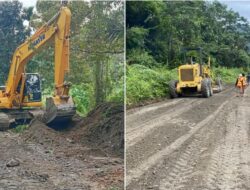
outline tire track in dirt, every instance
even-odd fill
[[[200,124],[202,120],[214,111],[218,109],[218,105],[231,98],[232,96],[232,88],[229,88],[219,94],[217,94],[213,97],[208,99],[190,98],[192,100],[201,101],[202,105],[198,104],[185,112],[181,114],[177,114],[178,117],[174,117],[168,120],[161,125],[156,127],[152,130],[141,137],[142,139],[132,146],[126,149],[127,155],[127,186],[129,190],[131,186],[138,188],[138,186],[134,186],[135,182],[139,182],[140,177],[150,169],[154,164],[151,165],[146,162],[156,155],[156,158],[159,154],[159,152],[163,152],[167,147],[172,145],[178,139],[183,137],[185,133],[189,134],[196,126],[195,124]],[[174,137],[167,140],[163,139],[164,134],[169,134],[169,130],[173,124],[173,128],[183,128],[182,131],[177,130],[174,134]],[[139,167],[138,171],[142,173],[137,177],[133,177],[135,170]],[[174,107],[176,111],[176,106],[181,109],[183,108],[179,105],[183,105],[182,101]],[[199,114],[194,118],[190,117],[193,113],[191,112],[196,112]],[[146,168],[143,172],[140,168],[144,165],[148,165],[147,170]],[[183,143],[184,145],[186,141],[190,141],[190,139],[186,139]],[[201,114],[198,112],[204,112],[208,115]],[[130,161],[137,162],[134,164],[128,164],[132,162]],[[187,119],[181,119],[188,115]],[[190,121],[195,121],[194,123],[190,123]],[[160,162],[163,160],[159,159],[157,160]],[[132,186],[128,185],[132,182]],[[151,111],[146,111],[150,114]],[[189,99],[184,98],[185,101]],[[160,143],[159,147],[156,146]],[[149,142],[152,142],[151,146]],[[178,150],[178,148],[174,150],[172,151]],[[161,131],[163,133],[158,133]],[[173,135],[170,133],[171,137]],[[207,108],[211,106],[211,108]],[[128,132],[127,135],[128,140]]]
[[[225,106],[217,113],[215,117],[202,127],[190,138],[174,151],[170,154],[164,155],[163,159],[159,159],[156,163],[143,173],[141,177],[132,179],[132,183],[128,184],[127,189],[131,189],[180,190],[223,190],[246,190],[250,189],[250,158],[249,135],[250,113],[250,98],[248,97],[241,98],[237,97],[233,97],[232,99],[229,99]]]
[[[231,91],[231,88],[226,89],[228,90],[223,91],[224,96],[217,97],[218,94],[211,98],[207,99],[201,98],[203,99],[197,98],[183,98],[188,101],[191,100],[202,101],[202,106],[201,103],[192,106],[192,109],[190,109],[175,117],[164,122],[163,124],[156,127],[151,130],[150,133],[142,134],[141,139],[137,143],[130,147],[126,146],[126,159],[127,167],[128,174],[131,169],[137,168],[136,167],[142,164],[144,160],[161,150],[168,146],[181,136],[185,134],[204,118],[218,108],[218,101],[220,105],[221,103],[228,99],[227,95],[227,91]],[[174,109],[175,110],[182,109],[183,104],[179,103]],[[191,113],[195,111],[198,113],[194,118]],[[208,114],[200,114],[200,112],[204,112],[204,111]],[[212,108],[207,109],[208,105]],[[184,117],[186,114],[187,118]],[[184,119],[182,119],[182,115]],[[127,135],[128,140],[128,132]]]
[[[201,184],[197,183],[197,178],[201,173],[197,168],[202,163],[200,163],[204,156],[209,151],[214,147],[211,143],[215,141],[216,143],[223,134],[224,127],[217,128],[220,121],[219,119],[215,118],[215,120],[211,121],[212,126],[208,125],[205,126],[194,135],[193,139],[190,139],[188,143],[183,146],[184,150],[180,150],[180,154],[176,160],[172,160],[165,165],[170,165],[168,170],[164,172],[167,173],[165,176],[161,176],[162,180],[160,180],[159,184],[159,189],[162,190],[170,189],[173,190],[199,189],[205,189],[203,188],[196,188]],[[221,116],[224,114],[218,113],[220,114],[216,116]]]
[[[160,102],[142,107],[132,109],[127,111],[126,115],[128,116],[126,122],[126,123],[128,126],[128,130],[133,127],[138,125],[138,122],[143,122],[145,122],[145,120],[148,120],[152,118],[149,116],[151,116],[159,110],[167,108],[175,105],[184,101],[186,100],[184,99],[175,99],[173,100],[169,100],[165,102],[164,103]],[[150,113],[150,115],[146,115],[148,114],[146,113]],[[138,121],[138,117],[141,119]],[[155,115],[157,116],[156,114]]]
[[[211,161],[207,169],[205,177],[206,181],[206,189],[209,190],[221,189],[232,190],[245,190],[250,189],[250,185],[249,181],[250,177],[249,170],[249,153],[248,135],[247,133],[249,124],[249,120],[246,119],[250,116],[249,106],[240,105],[236,107],[237,109],[229,114],[228,121],[227,134],[218,145],[211,157]]]
[[[135,168],[134,168],[127,172],[126,182],[126,186],[127,186],[133,181],[131,180],[137,179],[139,178],[153,166],[160,162],[163,159],[179,148],[192,137],[203,127],[210,123],[217,115],[224,107],[229,101],[230,100],[225,100],[217,109],[216,111],[207,117],[196,125],[186,134],[177,139],[171,144],[163,149],[159,151],[152,156],[145,160],[142,164]],[[189,154],[188,151],[186,156],[190,155]],[[196,145],[194,143],[194,150]]]
[[[164,101],[164,103],[160,102],[155,103],[144,106],[133,108],[129,109],[126,113],[128,115],[141,115],[147,112],[153,111],[158,109],[161,108],[172,105],[179,103],[179,102],[184,100],[183,98],[179,98],[177,99],[169,99]]]
[[[160,126],[155,130],[154,130],[140,141],[133,146],[128,149],[127,150],[126,155],[126,159],[127,167],[128,171],[132,168],[136,167],[149,157],[153,155],[157,152],[169,145],[177,139],[188,132],[189,130],[195,126],[195,123],[177,117],[177,118],[172,119]]]
[[[196,153],[198,152],[199,153],[198,149],[199,149],[201,141],[199,139],[195,138],[189,146],[189,148],[185,150],[185,151],[174,165],[172,171],[168,174],[168,178],[162,181],[159,188],[161,190],[171,189],[175,189],[177,190],[182,188],[185,187],[185,183],[187,183],[188,179],[188,177],[192,174],[193,168],[195,162],[195,158],[200,155]]]
[[[132,133],[140,128],[145,126],[152,121],[157,120],[159,117],[164,116],[171,114],[171,111],[176,110],[180,107],[182,106],[182,104],[186,105],[187,103],[192,104],[192,103],[197,101],[198,100],[190,99],[180,99],[177,101],[173,100],[175,101],[173,103],[169,102],[165,103],[162,105],[158,105],[159,107],[158,109],[154,108],[153,110],[149,111],[146,109],[145,111],[144,109],[140,111],[140,114],[135,114],[127,116],[127,120],[126,123],[128,127],[127,132],[128,133]]]
[[[187,98],[177,99],[173,100],[173,104],[171,104],[171,102],[164,103],[161,105],[157,104],[151,107],[147,107],[145,110],[141,109],[134,114],[129,113],[126,117],[127,122],[126,123],[126,150],[140,141],[146,136],[150,133],[152,133],[152,130],[155,130],[163,125],[172,119],[177,117],[177,116],[189,111],[190,110],[195,107],[208,100],[209,99],[200,98],[194,97],[196,98]],[[233,89],[230,87],[225,90],[219,94],[217,94],[214,96],[226,94],[230,91]],[[155,107],[159,107],[158,109]],[[131,112],[133,113],[133,111],[129,111]]]
[[[186,112],[191,109],[195,106],[199,105],[204,100],[191,100],[193,101],[187,100],[188,101],[183,103],[179,105],[178,105],[173,109],[168,110],[168,111],[161,114],[161,116],[157,116],[153,119],[148,120],[144,122],[140,125],[130,130],[128,128],[126,131],[126,148],[128,148],[134,145],[139,142],[142,138],[148,135],[152,130],[156,130],[158,126],[159,128],[170,120],[185,112]]]

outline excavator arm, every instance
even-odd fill
[[[69,90],[70,84],[66,84],[64,81],[65,75],[69,70],[69,42],[70,32],[71,12],[66,6],[62,6],[59,12],[49,21],[38,30],[35,33],[16,49],[13,56],[9,73],[5,88],[0,91],[0,109],[5,114],[15,110],[21,109],[37,107],[42,107],[41,99],[34,101],[30,101],[28,100],[31,95],[26,93],[25,90],[28,84],[26,83],[28,75],[25,72],[25,67],[31,58],[38,53],[41,48],[50,41],[54,39],[55,58],[54,59],[55,65],[54,78],[55,90],[54,95],[46,100],[46,108],[44,112],[43,117],[46,123],[49,123],[55,120],[59,117],[64,119],[72,116],[75,112],[75,107],[71,97],[69,95]],[[38,78],[38,75],[32,75],[33,78]],[[40,85],[40,81],[39,83],[36,85]]]

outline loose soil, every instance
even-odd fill
[[[78,116],[74,117],[67,129],[57,130],[52,129],[37,120],[33,120],[28,129],[22,133],[16,134],[10,131],[0,133],[0,190],[13,189],[41,190],[45,189],[58,190],[65,189],[70,190],[107,189],[123,189],[124,168],[123,167],[124,163],[123,158],[124,143],[123,134],[124,129],[123,112],[123,106],[110,103],[106,103],[99,106],[86,117],[82,118]],[[19,166],[11,167],[7,167],[6,164],[10,159],[14,159],[20,162]]]

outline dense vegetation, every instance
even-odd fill
[[[146,2],[127,2],[126,7],[127,70],[127,103],[131,104],[149,98],[163,97],[167,95],[167,85],[162,85],[162,81],[166,83],[177,76],[171,71],[183,63],[182,47],[202,47],[206,53],[210,55],[215,74],[219,75],[223,78],[225,82],[232,82],[241,70],[247,71],[250,63],[249,45],[250,37],[250,26],[247,20],[239,15],[238,13],[228,9],[227,6],[217,1],[148,1]],[[129,94],[137,94],[138,88],[141,92],[140,97],[133,97]],[[158,72],[164,73],[171,73],[171,75],[166,74],[164,79],[159,80],[163,75]],[[159,86],[153,85],[149,91],[148,87],[155,83]],[[135,77],[144,81],[134,81]],[[158,73],[156,77],[151,76]]]
[[[7,77],[7,73],[9,69],[10,62],[14,51],[20,44],[20,43],[24,41],[26,37],[30,33],[30,29],[25,27],[23,24],[23,21],[29,19],[31,15],[30,12],[33,9],[25,9],[23,8],[21,3],[17,1],[1,1],[0,4],[0,38],[1,42],[0,49],[0,64],[1,68],[0,73],[0,84],[2,85],[6,79]]]
[[[142,101],[150,99],[154,99],[158,98],[165,97],[168,92],[167,83],[172,79],[176,79],[177,77],[177,71],[178,70],[174,69],[171,70],[166,67],[154,68],[150,68],[146,66],[137,64],[133,64],[133,65],[127,67],[126,93],[127,104],[129,105],[141,102]]]
[[[96,2],[71,1],[68,5],[72,13],[70,47],[70,72],[65,79],[73,84],[70,92],[73,96],[76,103],[78,111],[84,114],[97,105],[106,101],[114,101],[123,102],[123,85],[124,75],[123,71],[124,65],[124,8],[123,2],[119,1]],[[2,84],[6,80],[11,57],[15,49],[29,36],[37,29],[52,18],[59,10],[61,5],[61,1],[44,1],[38,0],[36,4],[36,9],[32,8],[23,8],[21,3],[17,1],[5,2],[0,2],[0,37],[2,42],[0,52],[1,76],[0,80]],[[39,73],[43,79],[43,87],[45,96],[53,94],[54,80],[54,52],[53,41],[29,61],[26,71]],[[22,22],[28,21],[29,25],[25,27]]]

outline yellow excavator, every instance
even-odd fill
[[[72,99],[69,94],[70,83],[64,81],[65,75],[69,70],[69,43],[70,33],[71,13],[66,3],[63,3],[58,13],[50,20],[39,29],[29,38],[14,51],[6,85],[0,87],[0,130],[7,129],[16,125],[30,122],[33,118],[37,117],[45,123],[49,125],[56,123],[64,122],[70,120],[75,113],[76,109]],[[53,96],[46,99],[46,105],[44,109],[42,99],[42,93],[40,75],[36,73],[25,73],[25,67],[33,56],[38,53],[43,46],[51,40],[54,40],[54,82],[55,88]]]

